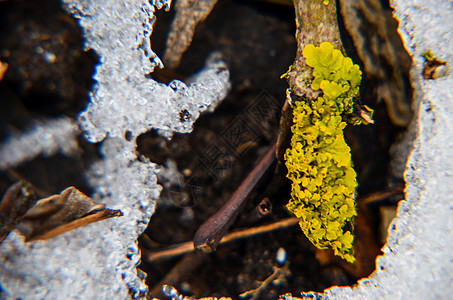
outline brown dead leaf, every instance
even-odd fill
[[[25,213],[36,203],[37,199],[36,195],[28,182],[24,181],[19,181],[10,187],[4,195],[0,204],[0,244],[16,226],[22,219]]]
[[[195,30],[196,25],[204,20],[210,13],[217,1],[218,0],[178,0],[174,6],[176,11],[166,43],[166,49],[163,58],[165,66],[170,69],[175,69],[179,64],[183,54],[189,46],[192,40]]]
[[[95,222],[114,217],[123,216],[122,212],[119,210],[106,209],[104,205],[94,203],[91,198],[82,193],[74,187],[69,187],[57,195],[55,195],[39,200],[24,216],[21,223],[17,225],[17,229],[24,235],[27,241],[48,239],[73,229]]]

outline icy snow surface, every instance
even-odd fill
[[[415,142],[415,148],[409,159],[405,174],[406,187],[406,201],[402,201],[399,205],[397,217],[390,226],[388,240],[383,249],[384,255],[378,258],[376,270],[369,278],[361,280],[357,286],[340,288],[334,287],[325,291],[325,296],[332,299],[452,299],[453,291],[453,218],[453,74],[453,1],[417,1],[395,0],[391,3],[396,9],[395,16],[400,21],[399,30],[408,51],[413,57],[415,64],[412,77],[417,79],[422,90],[419,113],[419,136]],[[423,80],[420,75],[423,67],[423,59],[420,54],[430,49],[438,59],[448,62],[449,70],[446,76],[435,80]]]
[[[142,274],[137,274],[136,268],[140,258],[137,239],[146,227],[153,212],[161,189],[156,182],[156,164],[137,160],[135,149],[135,139],[139,134],[153,128],[169,138],[173,132],[190,132],[194,122],[202,111],[211,111],[226,95],[229,89],[229,70],[216,52],[209,57],[204,68],[186,84],[180,81],[174,81],[167,86],[146,77],[156,67],[162,66],[160,59],[152,52],[149,40],[152,30],[155,9],[168,8],[171,1],[155,1],[150,4],[147,0],[64,0],[63,4],[79,21],[82,26],[86,49],[94,49],[100,58],[100,64],[96,67],[94,78],[97,82],[90,96],[90,102],[78,117],[79,127],[72,120],[48,121],[21,134],[13,134],[0,148],[0,168],[12,166],[40,154],[51,155],[59,151],[66,153],[77,148],[75,137],[81,131],[86,139],[92,142],[101,142],[100,148],[102,159],[91,165],[86,175],[95,192],[92,196],[96,202],[103,203],[109,208],[122,210],[124,216],[91,224],[45,241],[39,241],[25,244],[22,237],[13,232],[0,246],[0,298],[45,299],[122,299],[143,297],[146,291]],[[186,122],[179,121],[179,112],[185,109],[192,115]]]

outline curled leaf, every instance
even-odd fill
[[[123,216],[122,212],[119,210],[106,209],[104,205],[94,203],[91,198],[82,193],[74,187],[69,187],[58,195],[54,195],[40,200],[25,215],[21,223],[17,225],[17,229],[24,235],[27,241],[43,239],[48,239],[73,229],[95,222],[114,217]]]
[[[36,196],[29,183],[25,181],[19,181],[10,187],[4,195],[0,204],[0,244],[8,235],[22,219],[25,213],[35,204],[37,200]]]

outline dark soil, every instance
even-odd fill
[[[198,26],[192,45],[184,55],[180,67],[173,72],[184,78],[201,69],[208,54],[216,50],[221,51],[231,73],[232,90],[215,112],[202,115],[196,123],[192,134],[177,134],[170,142],[151,131],[137,138],[137,151],[162,166],[173,160],[184,177],[180,185],[160,176],[160,182],[164,188],[162,198],[145,234],[139,241],[144,253],[191,240],[197,228],[227,200],[276,138],[281,108],[284,102],[287,83],[279,78],[292,63],[296,51],[295,36],[294,8],[268,3],[226,0],[220,0],[206,21]],[[9,64],[9,69],[0,85],[1,105],[0,138],[4,139],[11,131],[24,129],[33,120],[64,115],[75,117],[88,101],[92,73],[97,59],[94,53],[83,51],[81,32],[76,21],[64,13],[57,0],[48,0],[35,3],[24,1],[0,1],[0,58]],[[290,292],[297,296],[301,291],[320,291],[333,285],[350,285],[366,274],[354,272],[335,259],[324,259],[308,241],[297,226],[291,228],[220,246],[216,252],[208,255],[175,285],[181,292],[198,297],[213,296],[229,296],[237,299],[239,294],[257,287],[257,283],[266,279],[277,265],[275,257],[279,248],[285,248],[291,274],[278,284],[269,286],[259,298],[264,299],[275,299],[282,293]],[[346,133],[359,179],[359,195],[379,191],[385,188],[388,163],[388,149],[394,138],[394,130],[387,118],[384,107],[374,99],[361,99],[376,109],[376,126],[348,128]],[[70,158],[59,155],[48,158],[41,157],[0,174],[0,192],[4,192],[9,185],[21,178],[27,179],[47,194],[53,194],[73,185],[90,195],[82,175],[87,165],[97,157],[96,146],[79,139],[84,152],[81,158]],[[290,196],[290,184],[285,180],[284,168],[273,167],[252,194],[239,218],[243,225],[235,223],[232,228],[244,228],[280,220],[290,216],[283,207]],[[157,263],[148,263],[145,258],[139,268],[148,274],[147,283],[151,290],[183,257],[179,257]],[[173,13],[159,12],[152,38],[153,48],[160,57],[163,53],[166,35]],[[273,204],[272,215],[254,224],[247,223],[247,215],[267,195]],[[54,53],[57,59],[50,64],[36,49]],[[369,225],[374,233],[378,215],[372,210]]]
[[[32,122],[49,118],[55,118],[63,115],[75,118],[80,110],[84,108],[88,100],[88,93],[93,82],[91,78],[98,57],[91,51],[83,52],[83,40],[78,22],[64,12],[58,0],[35,1],[0,1],[0,59],[9,65],[4,78],[0,83],[0,140],[4,140],[12,132],[19,132],[29,127]],[[68,157],[61,155],[50,157],[39,157],[0,174],[0,189],[2,193],[14,182],[20,179],[27,179],[42,191],[41,196],[55,194],[72,185],[76,186],[85,193],[90,194],[90,189],[83,179],[83,172],[93,159],[97,158],[96,147],[80,138],[79,143],[83,150],[80,157]]]

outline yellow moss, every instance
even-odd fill
[[[350,149],[344,140],[343,131],[353,109],[353,98],[358,97],[361,72],[358,66],[353,64],[349,58],[345,58],[339,50],[333,48],[332,44],[324,41],[319,47],[309,44],[303,49],[303,55],[308,66],[312,67],[314,79],[311,86],[315,90],[321,89],[322,93],[317,99],[309,101],[297,101],[294,105],[291,147],[285,152],[285,159],[288,172],[287,177],[292,180],[292,189],[291,198],[286,208],[299,218],[300,227],[309,240],[317,247],[321,249],[332,248],[335,254],[350,262],[355,262],[353,244],[354,237],[348,226],[356,215],[354,196],[357,185],[356,174],[352,167]]]

